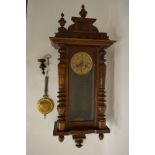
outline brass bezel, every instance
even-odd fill
[[[84,75],[88,74],[91,70],[93,66],[93,61],[90,55],[86,52],[78,52],[74,54],[71,59],[70,64],[71,64],[71,68],[74,72],[75,73],[78,75]],[[88,59],[90,63],[89,69],[86,70],[82,72],[79,72],[76,70],[75,69],[73,65],[73,64],[75,61],[77,56],[81,54],[82,54],[86,56],[87,56]]]

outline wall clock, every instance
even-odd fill
[[[57,107],[58,113],[58,119],[55,123],[53,134],[54,136],[58,136],[61,143],[64,139],[64,136],[71,135],[75,141],[77,147],[81,147],[83,141],[86,137],[86,134],[95,133],[99,135],[99,140],[103,139],[105,133],[109,133],[111,131],[106,124],[105,113],[106,108],[105,99],[105,76],[106,72],[105,57],[106,52],[105,49],[112,45],[115,41],[110,40],[106,33],[102,33],[92,24],[97,20],[93,18],[86,18],[87,12],[83,4],[80,13],[80,17],[73,17],[70,19],[74,22],[67,28],[64,27],[66,22],[64,18],[63,12],[59,21],[60,26],[57,33],[56,32],[55,37],[50,37],[51,42],[53,46],[57,49],[60,55],[59,59],[58,70],[59,82],[58,101],[59,103]]]

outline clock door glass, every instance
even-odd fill
[[[69,76],[69,120],[72,121],[78,121],[93,120],[94,118],[94,95],[95,97],[94,90],[95,86],[93,85],[95,84],[94,79],[94,68],[93,64],[89,58],[91,56],[82,58],[83,60],[83,66],[81,65],[80,67],[78,66],[80,69],[74,70],[73,66],[70,67]],[[80,65],[82,63],[82,59],[81,61],[79,56],[77,61],[74,56],[73,54],[73,56],[71,60],[71,65],[74,64]],[[85,64],[89,66],[85,70]],[[83,53],[81,52],[80,52],[76,54],[78,55],[79,53]],[[73,58],[75,59],[73,62]]]

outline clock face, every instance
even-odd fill
[[[92,68],[93,64],[93,62],[91,56],[85,52],[79,52],[75,54],[74,54],[71,59],[71,67],[74,72],[79,75],[84,75],[90,72]]]

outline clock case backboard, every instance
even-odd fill
[[[110,131],[106,124],[105,113],[106,108],[105,99],[105,77],[106,73],[105,56],[106,53],[105,49],[112,45],[115,41],[110,40],[106,33],[102,33],[92,24],[97,20],[93,18],[86,18],[87,12],[82,4],[82,8],[79,14],[82,17],[72,17],[73,24],[66,29],[64,26],[66,22],[64,18],[63,12],[59,21],[60,26],[57,33],[56,32],[55,37],[50,37],[51,42],[53,46],[57,49],[60,54],[58,68],[59,79],[58,104],[57,108],[58,112],[58,119],[55,123],[53,134],[55,136],[59,136],[59,141],[62,142],[65,135],[71,135],[75,141],[77,147],[81,147],[83,140],[87,137],[84,135],[91,133],[95,133],[99,134],[99,140],[103,139],[105,133],[109,133]],[[79,110],[83,108],[87,109],[87,107],[79,106],[77,104],[77,111],[76,110],[76,106],[77,102],[73,103],[71,101],[75,101],[74,97],[76,98],[77,96],[69,96],[75,94],[71,92],[79,89],[79,94],[81,89],[85,89],[80,85],[73,84],[79,80],[80,81],[80,75],[73,76],[70,62],[73,55],[78,52],[84,52],[88,53],[91,57],[93,61],[93,66],[92,71],[88,73],[87,77],[90,79],[88,84],[85,85],[89,88],[84,88],[87,90],[92,89],[93,93],[85,92],[86,99],[88,100],[90,96],[93,101],[91,103],[91,115],[89,111],[82,119],[75,119],[74,112],[75,114]],[[94,75],[88,75],[92,73]],[[73,110],[71,107],[74,106]],[[88,104],[84,105],[87,106]],[[92,76],[92,78],[89,77]]]

